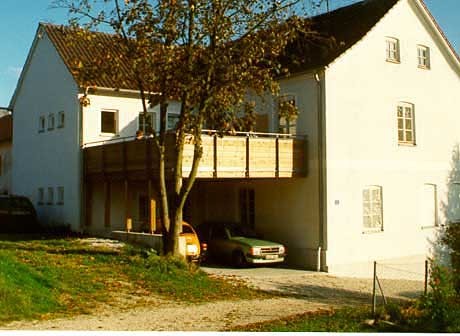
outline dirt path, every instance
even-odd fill
[[[368,279],[344,278],[310,272],[283,270],[259,270],[253,275],[249,274],[237,274],[236,276],[245,280],[252,286],[277,293],[276,297],[265,299],[230,301],[224,301],[201,304],[182,304],[156,298],[142,298],[145,302],[140,307],[138,303],[132,308],[120,309],[120,305],[102,307],[92,314],[45,321],[16,321],[0,327],[0,329],[39,330],[89,330],[152,331],[215,331],[224,330],[235,326],[266,321],[301,313],[345,305],[369,303],[372,286],[372,281]],[[387,296],[403,298],[413,297],[419,294],[424,287],[420,281],[390,280],[383,283]],[[224,273],[220,270],[205,269],[209,272],[223,276],[235,276],[235,274]]]

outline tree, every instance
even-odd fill
[[[291,15],[299,0],[67,0],[56,0],[54,5],[67,8],[71,16],[70,25],[77,38],[85,40],[97,48],[98,40],[93,30],[102,29],[111,33],[115,48],[108,48],[95,54],[90,63],[75,59],[74,73],[87,91],[100,76],[109,76],[121,86],[125,84],[117,71],[129,64],[130,81],[135,82],[141,98],[142,107],[145,117],[149,106],[160,106],[160,128],[153,140],[159,154],[159,176],[157,188],[159,192],[165,253],[178,254],[178,237],[181,230],[184,205],[195,180],[202,152],[201,134],[204,127],[210,125],[220,133],[234,130],[238,125],[250,129],[253,125],[253,104],[247,102],[248,92],[255,95],[276,94],[279,88],[275,78],[286,73],[279,61],[279,57],[288,42],[292,40],[299,31],[305,32],[309,30],[307,22]],[[175,138],[174,145],[175,166],[173,177],[169,178],[165,172],[165,154],[171,150],[168,140],[167,115],[169,101],[178,101],[181,107],[179,120],[174,130]],[[182,164],[184,144],[187,139],[195,145],[191,172],[185,180],[182,176]]]

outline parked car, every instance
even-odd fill
[[[33,233],[38,232],[40,228],[34,207],[28,198],[22,196],[2,195],[0,197],[0,233]]]
[[[191,225],[184,221],[182,224],[182,232],[180,236],[185,237],[186,243],[185,251],[186,257],[188,261],[197,262],[201,261],[202,254],[206,252],[207,247],[206,244],[201,244],[198,236],[196,232]]]
[[[265,240],[259,239],[253,231],[249,228],[243,227],[233,223],[208,223],[198,227],[200,235],[201,241],[207,244],[209,257],[217,261],[225,261],[230,262],[237,267],[242,267],[249,264],[270,264],[283,262],[286,255],[286,249],[282,244]]]

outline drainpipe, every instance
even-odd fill
[[[80,97],[77,96],[78,111],[77,118],[78,118],[77,122],[78,128],[77,132],[78,140],[78,146],[79,168],[79,187],[78,185],[80,198],[79,210],[79,214],[80,232],[84,232],[85,227],[86,211],[86,192],[84,184],[84,178],[85,180],[84,171],[83,147],[83,106],[80,102]]]
[[[325,179],[326,170],[325,159],[325,140],[324,142],[325,121],[323,101],[324,83],[324,70],[317,71],[314,76],[317,84],[317,127],[318,135],[317,133],[318,153],[318,185],[319,207],[319,232],[318,241],[317,264],[317,271],[321,271],[322,267],[321,254],[322,249],[326,249],[325,242],[325,226],[327,213],[326,210],[326,197],[327,193]],[[322,74],[323,78],[320,78]]]

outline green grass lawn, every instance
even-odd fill
[[[73,238],[49,239],[22,237],[0,236],[0,322],[32,318],[45,319],[64,315],[90,312],[100,303],[109,302],[113,304],[113,294],[141,292],[144,296],[157,295],[172,300],[192,302],[205,302],[214,300],[243,299],[266,296],[262,293],[248,288],[243,284],[210,277],[193,265],[189,265],[177,259],[159,257],[152,251],[127,245],[119,248],[89,244],[87,240]]]

